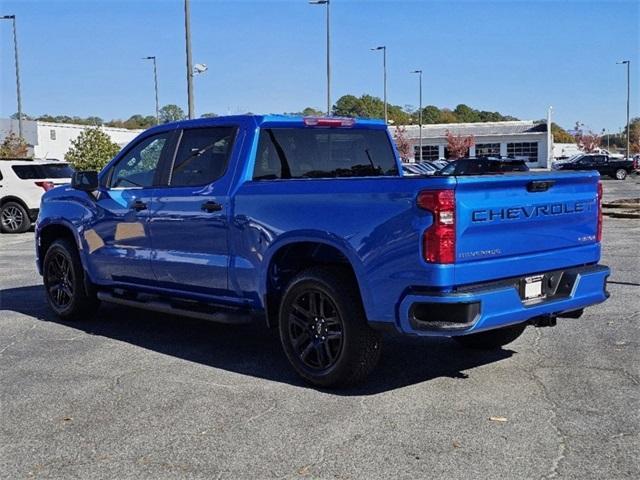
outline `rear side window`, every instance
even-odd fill
[[[34,165],[16,165],[11,167],[20,179],[47,179],[70,178],[73,174],[74,170],[67,164],[38,164]]]
[[[224,175],[232,148],[236,129],[232,127],[209,127],[211,128],[191,129],[184,131],[175,158],[169,182],[170,186],[197,186],[209,184]]]
[[[398,176],[396,160],[386,130],[352,130],[297,128],[261,129],[253,179],[257,180],[304,178],[364,177],[371,176]]]

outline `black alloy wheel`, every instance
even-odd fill
[[[331,368],[336,362],[340,355],[343,344],[343,321],[337,308],[329,296],[317,289],[310,288],[301,292],[294,301],[289,316],[288,332],[290,341],[296,354],[302,363],[313,370],[325,370]]]
[[[289,361],[298,374],[311,384],[324,388],[352,386],[364,380],[375,367],[380,357],[381,343],[380,334],[368,325],[356,279],[350,270],[341,266],[314,266],[299,273],[289,283],[280,302],[279,319],[279,330],[282,346]]]
[[[95,287],[86,277],[77,248],[70,239],[58,239],[51,244],[44,255],[42,267],[44,284],[47,301],[56,314],[63,319],[72,320],[88,319],[95,311],[99,305]]]
[[[72,301],[76,286],[75,277],[71,261],[62,251],[55,251],[47,261],[44,281],[49,299],[55,311],[63,311],[68,308]]]

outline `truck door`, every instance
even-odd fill
[[[168,173],[162,188],[158,189],[150,213],[149,227],[153,245],[152,267],[160,286],[174,290],[183,290],[215,296],[226,296],[228,289],[229,248],[228,243],[230,178],[233,172],[229,165],[237,130],[235,126],[214,126],[202,128],[190,128],[181,131],[176,150],[165,169]]]
[[[151,266],[151,243],[148,227],[149,213],[160,173],[159,168],[162,157],[172,150],[174,130],[154,135],[148,136],[129,146],[123,156],[110,168],[96,196],[95,208],[96,212],[84,227],[83,234],[88,252],[88,265],[94,279],[110,282],[133,283],[149,283],[155,280]]]

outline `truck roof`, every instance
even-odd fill
[[[212,117],[189,120],[185,120],[159,125],[149,130],[160,132],[176,128],[189,128],[222,125],[231,123],[238,124],[252,125],[256,127],[267,126],[289,127],[292,128],[309,126],[304,122],[315,119],[320,120],[336,120],[341,119],[349,122],[353,122],[353,126],[343,127],[345,128],[385,129],[388,127],[382,119],[352,118],[328,116],[310,117],[277,114],[259,115],[236,115]]]

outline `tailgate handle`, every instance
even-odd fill
[[[527,184],[527,191],[532,192],[543,192],[549,190],[549,188],[555,184],[555,181],[532,181]]]

